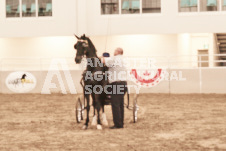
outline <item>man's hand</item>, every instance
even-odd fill
[[[105,64],[105,58],[102,56],[98,57],[100,58],[101,62]]]

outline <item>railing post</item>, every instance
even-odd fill
[[[3,73],[2,68],[2,59],[0,59],[0,93],[4,93],[2,91],[3,87],[2,89],[3,83],[1,85],[2,80],[3,82],[2,77],[2,71]]]
[[[171,82],[170,78],[171,66],[171,61],[170,63],[171,57],[168,57],[168,70],[169,74],[168,72],[169,76],[168,78],[170,79],[168,79],[169,83],[168,90],[169,88],[168,92],[170,96],[171,92]]]
[[[202,66],[201,68],[202,63],[201,59],[202,57],[203,56],[199,55],[198,56],[199,60],[198,58],[199,64],[199,92],[201,95],[202,91],[202,72],[201,70]]]

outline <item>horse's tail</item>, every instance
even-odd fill
[[[82,87],[84,87],[83,82],[83,78],[81,78],[80,83]]]

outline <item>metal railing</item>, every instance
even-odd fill
[[[124,57],[129,59],[138,58],[145,58],[154,59],[156,64],[156,66],[160,67],[169,68],[209,68],[217,67],[224,68],[226,67],[226,60],[220,58],[222,57],[226,57],[226,54],[215,54],[213,55],[183,55],[161,56],[146,56],[144,57],[134,56]],[[50,65],[52,64],[58,63],[61,59],[61,63],[57,65],[59,66],[65,64],[69,67],[70,70],[81,70],[81,69],[79,64],[75,64],[74,59],[75,58],[69,57],[65,57],[63,58],[0,58],[0,71],[21,70],[49,70]],[[203,62],[209,64],[206,66],[202,66]],[[203,60],[204,57],[208,57],[208,60]]]

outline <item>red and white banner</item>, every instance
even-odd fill
[[[159,84],[164,78],[164,76],[165,70],[161,69],[149,69],[145,70],[131,69],[130,76],[131,76],[131,80],[138,85],[140,85],[142,87],[153,87]]]

